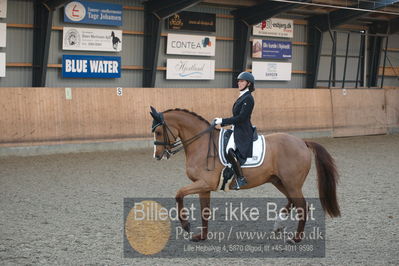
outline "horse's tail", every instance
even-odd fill
[[[338,182],[339,176],[336,168],[335,161],[325,148],[321,145],[315,142],[305,141],[306,145],[311,149],[315,155],[315,159],[317,171],[319,195],[321,203],[323,208],[331,217],[335,217],[340,216],[340,210],[336,194],[336,186]]]

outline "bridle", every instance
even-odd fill
[[[215,128],[215,124],[213,123],[207,128],[190,138],[186,140],[182,140],[175,136],[163,118],[163,113],[158,113],[161,119],[157,123],[152,126],[152,132],[156,132],[155,131],[157,127],[162,126],[163,134],[164,138],[163,142],[159,141],[154,141],[154,145],[164,146],[164,150],[161,156],[161,158],[166,154],[167,158],[177,153],[194,142],[198,139],[203,135],[210,132],[210,136],[208,148],[208,154],[207,158],[212,157],[216,157],[217,155],[210,156],[211,143],[213,143],[214,153],[217,152],[216,145],[213,141],[213,129]],[[174,139],[172,143],[170,139],[168,131]]]
[[[154,145],[157,145],[164,146],[164,150],[162,155],[161,158],[166,154],[168,158],[172,155],[173,155],[180,151],[185,146],[179,147],[183,144],[182,142],[178,137],[174,135],[172,131],[163,119],[162,120],[162,121],[153,126],[152,131],[153,132],[155,132],[156,128],[160,126],[162,126],[164,140],[163,142],[159,141],[154,141]],[[172,144],[170,140],[168,132],[171,134],[174,139]]]

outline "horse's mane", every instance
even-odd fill
[[[172,109],[169,109],[163,112],[164,113],[170,112],[173,111],[181,111],[189,114],[192,115],[200,120],[204,122],[209,126],[210,126],[210,124],[206,119],[194,112],[190,111],[186,109],[176,108]]]

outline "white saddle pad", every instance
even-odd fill
[[[263,162],[265,157],[266,151],[266,142],[263,135],[259,135],[257,140],[253,143],[253,157],[247,159],[244,165],[240,166],[243,168],[257,167],[261,165]],[[227,159],[225,157],[225,152],[223,152],[225,145],[223,136],[226,131],[226,130],[222,128],[219,137],[219,158],[221,162],[224,166],[228,165]],[[232,138],[234,134],[231,134],[230,138]]]

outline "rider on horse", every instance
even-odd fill
[[[251,93],[255,90],[254,84],[255,82],[254,76],[248,72],[242,72],[237,77],[240,94],[233,106],[232,113],[233,111],[233,116],[229,118],[214,118],[214,124],[224,126],[233,125],[233,134],[229,142],[227,158],[237,176],[236,183],[233,188],[237,190],[242,186],[246,185],[247,181],[243,175],[241,167],[245,162],[247,158],[252,157],[252,145],[254,129],[251,123],[251,116],[254,106],[254,99]]]

